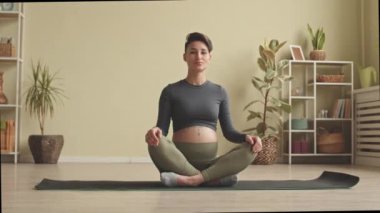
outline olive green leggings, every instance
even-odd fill
[[[149,154],[153,162],[160,172],[173,172],[182,175],[189,176],[201,174],[206,182],[214,180],[239,173],[252,163],[256,155],[251,150],[251,145],[245,143],[238,145],[225,154],[219,157],[216,157],[217,149],[217,143],[181,143],[179,142],[175,143],[165,137],[161,137],[160,142],[158,146],[152,146],[148,145]]]

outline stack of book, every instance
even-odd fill
[[[337,99],[334,103],[333,107],[331,111],[330,117],[333,118],[351,118],[351,99],[349,98],[345,98],[347,99]]]
[[[4,121],[0,121],[0,135],[1,151],[8,152],[13,152],[15,149],[15,121],[13,120],[6,120]]]

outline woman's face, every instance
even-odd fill
[[[207,47],[203,42],[199,41],[194,41],[189,44],[183,56],[185,61],[186,61],[189,69],[191,71],[201,72],[205,70],[210,62],[211,56],[210,52],[209,52]]]

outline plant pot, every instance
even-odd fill
[[[56,164],[58,161],[64,142],[64,140],[63,135],[30,135],[28,139],[29,147],[33,156],[34,162],[37,164]]]
[[[269,165],[274,163],[277,161],[278,155],[279,146],[278,143],[278,139],[274,137],[268,137],[262,139],[262,151],[258,152],[256,158],[254,159],[253,164],[265,165]]]
[[[325,50],[312,50],[310,53],[310,59],[313,60],[317,60],[322,61],[326,59],[326,54]]]

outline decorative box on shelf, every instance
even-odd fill
[[[324,75],[320,74],[322,75],[317,75],[317,82],[336,83],[343,82],[344,78],[344,75]]]
[[[15,57],[16,55],[16,48],[10,43],[0,43],[0,57]]]
[[[343,132],[328,132],[325,128],[321,128],[317,139],[318,151],[320,153],[342,153],[345,151],[344,148],[344,137],[342,133]]]

